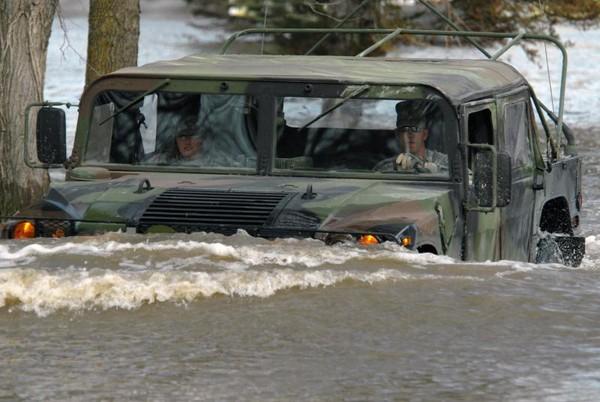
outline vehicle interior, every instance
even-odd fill
[[[201,136],[204,150],[209,150],[212,156],[210,162],[211,166],[219,166],[252,167],[256,162],[256,121],[251,111],[253,107],[252,101],[244,95],[216,95],[164,92],[148,95],[137,103],[128,107],[132,100],[141,94],[121,91],[105,91],[96,98],[86,156],[86,160],[105,163],[128,164],[169,164],[175,161],[177,152],[176,137],[182,130],[193,128],[194,135]]]
[[[347,107],[343,105],[336,110],[331,118],[324,117],[321,121],[317,121],[313,126],[303,127],[299,121],[299,113],[294,114],[294,109],[284,114],[284,123],[280,126],[276,147],[276,167],[296,169],[371,171],[381,161],[395,156],[406,151],[406,144],[398,140],[396,133],[396,105],[403,101],[382,99],[384,100],[368,100],[363,102],[355,101]],[[435,108],[434,112],[430,114],[426,127],[429,134],[426,141],[426,148],[445,154],[444,131],[443,117],[439,108]],[[292,163],[282,164],[280,159],[291,159]]]

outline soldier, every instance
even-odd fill
[[[169,158],[169,163],[177,165],[185,165],[203,167],[240,167],[241,163],[229,152],[217,149],[213,138],[208,135],[208,129],[199,127],[195,120],[186,120],[182,129],[177,132],[175,139],[175,147],[174,152]]]
[[[183,127],[176,131],[175,138],[171,137],[162,151],[159,151],[152,154],[145,160],[145,163],[158,164],[198,164],[198,161],[205,152],[206,145],[204,136],[202,131],[196,126],[195,121],[189,119],[183,122]]]
[[[397,156],[395,162],[398,168],[405,170],[414,169],[420,172],[431,173],[436,173],[442,170],[447,170],[448,160],[447,155],[427,148],[426,144],[429,134],[429,130],[427,127],[429,115],[434,106],[432,102],[420,101],[399,102],[396,106],[397,117],[395,133],[399,142],[407,152],[401,153]]]
[[[201,132],[194,126],[186,126],[177,133],[175,141],[176,141],[176,149],[177,153],[174,159],[181,161],[187,161],[197,159],[202,155],[204,139]]]
[[[405,151],[400,153],[395,157],[384,159],[377,164],[373,170],[414,170],[420,173],[437,173],[448,169],[448,159],[447,155],[437,151],[428,148],[426,144],[429,136],[428,121],[435,106],[433,102],[420,100],[411,100],[397,103],[396,108],[397,117],[395,133],[399,146]]]

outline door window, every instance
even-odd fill
[[[527,111],[525,101],[506,105],[504,117],[505,145],[505,151],[511,155],[512,159],[513,167],[531,166],[532,160],[529,139],[529,135],[527,120]]]

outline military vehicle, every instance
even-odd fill
[[[118,70],[93,82],[82,95],[72,155],[66,158],[64,111],[54,103],[37,104],[36,153],[27,150],[28,163],[35,168],[66,167],[66,181],[53,182],[45,198],[4,221],[4,238],[60,237],[118,231],[146,234],[162,232],[216,232],[230,235],[241,229],[256,237],[312,237],[330,244],[349,241],[368,246],[390,240],[414,251],[441,254],[465,261],[510,260],[579,264],[584,254],[584,239],[577,236],[581,210],[581,159],[576,155],[573,134],[563,122],[566,57],[564,47],[552,37],[542,35],[444,31],[336,28],[307,30],[301,32],[385,34],[384,38],[356,56],[267,55],[225,54],[230,44],[242,35],[296,33],[302,30],[254,29],[234,34],[219,55],[197,55]],[[451,60],[366,57],[373,49],[403,34],[422,35],[455,35],[473,41],[478,37],[510,40],[495,54],[480,60]],[[539,101],[527,80],[513,67],[496,59],[513,45],[526,40],[541,40],[555,43],[564,54],[558,117]]]

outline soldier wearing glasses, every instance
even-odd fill
[[[448,159],[446,154],[427,148],[427,140],[429,135],[428,122],[428,117],[432,115],[432,112],[435,107],[434,103],[430,101],[418,100],[408,100],[410,101],[399,102],[396,106],[397,119],[395,132],[396,138],[400,146],[404,151],[393,158],[389,158],[380,162],[375,166],[374,170],[413,170],[419,173],[437,173],[448,169]]]

